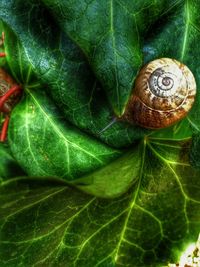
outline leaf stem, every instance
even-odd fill
[[[19,93],[21,90],[21,86],[17,85],[15,86],[14,86],[5,93],[0,99],[0,111],[4,112],[4,108],[3,108],[5,103],[9,98],[10,96],[16,93]]]
[[[5,120],[3,124],[1,133],[0,138],[0,142],[5,142],[7,134],[7,132],[9,121],[9,116],[6,116]]]
[[[0,57],[6,57],[6,53],[2,52],[0,53]]]

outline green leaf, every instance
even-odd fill
[[[8,57],[9,66],[14,77],[17,77],[19,81],[33,90],[42,82],[47,90],[67,119],[77,126],[112,146],[119,147],[127,146],[135,140],[140,139],[147,131],[137,127],[133,127],[125,123],[117,122],[107,130],[100,134],[101,130],[105,128],[113,119],[114,114],[107,101],[103,91],[90,69],[83,54],[77,46],[71,41],[67,35],[62,32],[46,9],[41,5],[40,1],[29,1],[25,3],[22,0],[18,1],[8,1],[4,0],[0,2],[0,17],[3,21],[6,37],[5,46]],[[33,73],[37,74],[37,79],[34,79]]]
[[[109,147],[81,132],[70,124],[64,121],[63,117],[58,111],[53,102],[52,103],[41,89],[33,92],[28,89],[26,89],[25,95],[21,102],[16,106],[12,113],[9,128],[9,144],[13,154],[23,168],[29,175],[36,176],[49,176],[49,175],[66,179],[72,180],[88,172],[90,172],[108,163],[120,155],[120,152]]]
[[[87,56],[90,63],[97,77],[100,81],[106,91],[111,104],[114,110],[117,115],[122,115],[131,93],[133,89],[134,80],[143,62],[141,47],[143,44],[143,37],[150,25],[154,23],[162,15],[169,12],[175,6],[179,9],[180,0],[160,1],[133,1],[129,0],[125,1],[120,0],[100,1],[81,1],[74,0],[70,1],[58,0],[42,0],[51,10],[55,17],[59,22],[62,27],[70,36],[82,49]]]
[[[53,104],[46,96],[45,92],[33,92],[26,88],[26,94],[23,99],[12,112],[9,128],[9,144],[14,156],[30,176],[52,176],[65,179],[71,182],[82,190],[96,196],[105,197],[115,197],[125,192],[134,182],[137,179],[141,163],[141,150],[136,145],[133,151],[121,153],[91,138],[74,127],[64,121],[62,117]]]
[[[124,155],[112,162],[106,166],[94,172],[82,177],[79,179],[75,180],[74,184],[80,189],[95,196],[103,198],[109,198],[109,197],[113,198],[121,195],[127,191],[131,185],[137,181],[142,163],[142,145],[136,145],[131,151],[124,153]]]
[[[1,143],[0,144],[0,183],[1,181],[1,180],[5,180],[9,178],[13,178],[19,176],[25,176],[25,174],[24,172],[19,165],[14,159],[11,154],[10,150],[7,144]]]
[[[0,187],[0,266],[7,266],[92,266],[139,266],[165,266],[170,262],[178,262],[181,252],[192,242],[196,241],[199,233],[200,225],[200,198],[199,191],[200,187],[199,172],[193,169],[188,163],[187,155],[189,143],[160,143],[156,141],[147,140],[143,145],[143,161],[141,171],[135,183],[127,193],[117,199],[111,200],[99,199],[80,192],[56,181],[37,179],[17,179],[3,183]]]
[[[174,125],[170,127],[162,129],[158,131],[152,131],[148,136],[154,139],[162,140],[181,141],[189,139],[192,137],[194,130],[191,124],[188,119],[188,117],[186,117],[186,118],[182,120]]]
[[[200,135],[198,134],[196,135],[194,135],[192,141],[192,145],[190,153],[190,159],[192,166],[193,166],[198,169],[200,168]]]
[[[34,72],[33,67],[30,63],[24,50],[16,35],[14,33],[7,25],[0,20],[0,33],[3,32],[5,33],[5,38],[3,47],[4,51],[6,54],[5,61],[2,62],[2,68],[6,70],[15,80],[18,83],[24,86],[28,86],[30,83],[32,86],[37,84],[37,88],[39,86],[39,82]]]

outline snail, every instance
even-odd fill
[[[161,58],[153,61],[144,66],[139,73],[136,79],[134,92],[128,104],[125,114],[123,115],[124,119],[131,123],[139,125],[145,128],[159,129],[171,126],[186,116],[193,105],[196,93],[196,83],[193,75],[188,67],[174,59],[166,58]]]
[[[136,78],[135,83],[134,90],[126,107],[125,113],[119,118],[115,118],[109,125],[104,128],[101,132],[109,127],[118,120],[121,121],[126,121],[134,125],[138,125],[145,128],[152,129],[160,129],[168,127],[174,124],[186,116],[194,103],[196,92],[196,84],[194,76],[187,66],[174,59],[166,58],[161,58],[150,62],[143,67]]]

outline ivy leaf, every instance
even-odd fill
[[[198,169],[200,168],[200,162],[199,158],[200,154],[200,134],[197,134],[193,136],[191,149],[190,154],[190,159],[192,166],[193,166]]]
[[[6,53],[6,57],[1,62],[2,58],[0,61],[1,63],[1,67],[4,69],[15,79],[16,83],[26,86],[30,85],[35,88],[39,86],[40,84],[36,75],[34,72],[33,67],[30,63],[28,59],[24,49],[19,41],[17,37],[9,27],[1,20],[0,21],[0,33],[4,32],[5,37],[4,44],[2,47],[3,51]]]
[[[25,174],[19,165],[14,159],[11,154],[10,150],[7,144],[1,143],[0,144],[0,182],[6,179],[11,178],[18,176],[25,176]]]
[[[165,266],[170,262],[177,262],[180,257],[180,253],[192,242],[196,241],[199,233],[200,225],[200,198],[199,191],[200,187],[199,172],[194,170],[188,163],[188,143],[162,143],[152,140],[146,140],[142,146],[143,156],[142,168],[136,182],[128,192],[119,198],[112,200],[100,199],[80,192],[57,181],[37,179],[15,179],[9,182],[2,183],[0,187],[0,262],[1,266],[50,266],[118,266]]]
[[[117,122],[106,131],[100,134],[101,130],[105,128],[113,119],[114,114],[99,83],[94,76],[83,54],[77,46],[60,29],[53,18],[41,4],[41,1],[29,1],[25,3],[21,0],[17,2],[13,0],[9,1],[0,1],[0,17],[3,22],[3,27],[6,36],[5,43],[5,48],[8,55],[8,64],[14,77],[27,87],[27,86],[33,90],[42,82],[46,88],[48,83],[48,95],[51,94],[52,98],[68,120],[74,124],[79,128],[93,135],[112,146],[119,147],[127,146],[144,136],[147,131],[137,127],[133,127],[125,123]],[[36,80],[34,74],[38,76]]]
[[[70,124],[64,121],[64,120],[53,103],[48,98],[42,89],[33,92],[26,88],[26,93],[21,102],[17,105],[13,111],[9,125],[9,144],[13,154],[23,168],[29,175],[42,176],[49,176],[49,175],[66,179],[72,180],[88,172],[90,172],[108,163],[120,155],[120,152],[96,140],[81,132]]]
[[[121,157],[104,167],[97,170],[92,173],[86,175],[74,181],[73,184],[83,191],[98,197],[105,198],[114,198],[121,195],[127,191],[131,185],[132,185],[137,181],[142,163],[142,148],[140,144],[135,146],[132,150],[125,153]]]
[[[115,197],[127,191],[129,187],[133,184],[138,177],[141,164],[141,151],[137,145],[132,151],[124,151],[124,155],[119,151],[105,145],[81,132],[70,124],[65,122],[52,101],[49,100],[43,90],[33,92],[27,89],[25,95],[21,102],[13,110],[9,126],[9,144],[14,156],[25,171],[31,176],[42,176],[47,177],[51,175],[58,178],[62,178],[72,183],[82,190],[93,195],[103,197]]]
[[[165,13],[167,13],[176,6],[178,8],[181,1],[174,0],[168,1],[128,1],[115,0],[105,1],[86,1],[80,2],[76,0],[70,1],[58,0],[42,0],[51,10],[62,27],[70,36],[82,49],[87,56],[90,63],[96,75],[106,91],[111,104],[114,110],[117,115],[122,115],[131,93],[133,89],[134,80],[143,62],[141,47],[143,44],[143,36],[151,24],[155,23],[157,19]]]

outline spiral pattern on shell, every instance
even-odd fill
[[[193,75],[188,67],[174,59],[166,58],[162,58],[152,61],[143,67],[136,78],[134,91],[127,108],[127,112],[125,113],[125,117],[128,121],[139,125],[146,128],[158,129],[167,127],[172,125],[181,119],[185,117],[193,105],[196,93],[196,83]]]

